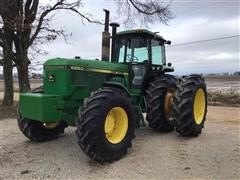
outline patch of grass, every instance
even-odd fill
[[[208,92],[208,101],[209,105],[214,105],[227,106],[240,107],[240,93],[238,92],[232,91],[228,92],[216,91],[214,92]]]

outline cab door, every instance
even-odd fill
[[[133,38],[127,43],[129,43],[126,49],[126,63],[128,64],[129,68],[129,82],[130,88],[141,88],[142,86],[143,81],[149,67],[150,59],[150,53],[148,39],[140,38]]]

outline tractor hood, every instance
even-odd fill
[[[88,71],[104,73],[116,74],[120,74],[127,75],[128,73],[128,69],[127,65],[124,64],[114,63],[103,61],[96,60],[82,59],[74,59],[58,58],[54,58],[56,59],[51,59],[46,61],[44,64],[44,69],[68,69],[84,71]]]

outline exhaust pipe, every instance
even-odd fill
[[[117,23],[114,22],[109,25],[112,27],[112,40],[111,55],[111,62],[117,61],[116,60],[116,39],[117,27],[121,26]]]
[[[101,60],[104,61],[109,61],[110,53],[110,40],[109,25],[109,11],[105,9],[103,9],[105,12],[105,18],[104,31],[102,33],[102,51]]]

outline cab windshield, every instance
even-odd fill
[[[166,63],[165,60],[165,53],[164,45],[159,41],[151,39],[153,40],[149,40],[138,38],[132,38],[130,39],[120,39],[117,43],[117,59],[119,63],[147,63],[149,59],[150,60],[152,61],[152,64],[157,65],[162,65]],[[153,53],[150,53],[150,47],[152,48],[151,51]],[[150,44],[149,42],[151,42],[151,46]],[[151,58],[149,58],[150,56],[151,54]]]
[[[136,62],[140,63],[147,62],[149,58],[149,49],[147,41],[140,38],[134,38],[130,39],[122,39],[117,43],[118,54],[117,59],[118,57],[118,62]]]

